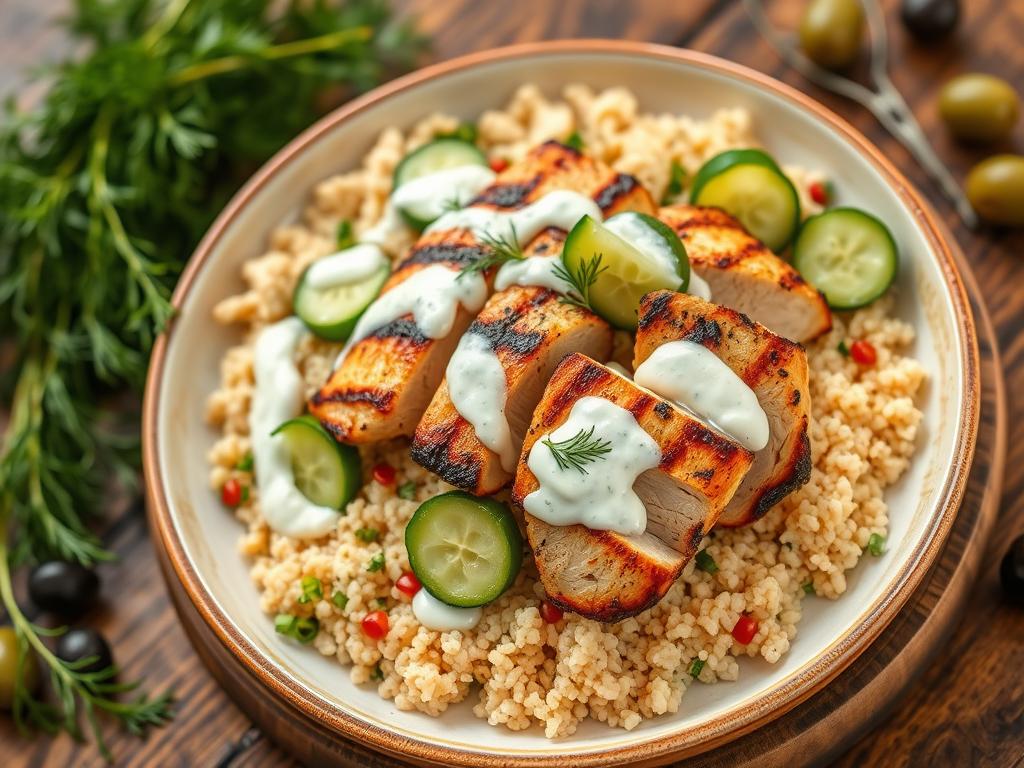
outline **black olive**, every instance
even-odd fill
[[[912,35],[922,41],[931,41],[948,35],[957,25],[960,15],[960,0],[903,0],[900,13],[902,21],[905,26]]]
[[[1024,534],[1014,540],[1001,561],[1000,574],[1003,589],[1007,597],[1016,603],[1024,604]]]
[[[84,614],[94,602],[99,589],[99,580],[96,572],[74,562],[50,561],[39,565],[30,572],[28,583],[29,595],[33,603],[42,610],[53,613],[67,620],[72,620]]]
[[[56,647],[57,656],[67,662],[75,662],[90,657],[95,657],[95,660],[85,666],[76,668],[76,671],[87,672],[96,672],[111,666],[113,662],[110,647],[100,633],[90,628],[77,628],[68,631],[58,639]]]

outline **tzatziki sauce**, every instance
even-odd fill
[[[669,245],[638,213],[626,212],[612,217],[604,223],[606,229],[623,240],[649,259],[656,269],[660,280],[667,286],[674,281],[677,286],[683,281],[677,270],[677,257]]]
[[[463,207],[491,184],[496,175],[490,168],[479,165],[466,165],[441,170],[406,182],[393,191],[390,200],[393,206],[398,209],[415,210],[417,215],[427,220],[435,219],[441,216],[453,206]]]
[[[552,432],[539,438],[531,448],[527,464],[539,483],[538,489],[526,496],[523,503],[526,511],[549,524],[559,526],[581,524],[595,530],[610,530],[626,535],[637,535],[644,532],[647,522],[645,506],[632,487],[642,472],[658,467],[662,454],[657,443],[638,423],[630,412],[603,398],[586,395],[574,404],[566,421]],[[572,466],[560,467],[547,442],[558,443],[569,440],[581,432],[586,433],[593,427],[592,439],[604,441],[609,449],[607,453],[584,466],[586,473]]]
[[[514,471],[517,457],[505,411],[507,399],[507,381],[504,369],[489,340],[484,336],[471,330],[463,335],[447,366],[446,378],[450,399],[457,412],[473,426],[476,435],[482,444],[499,456],[503,469],[507,472]]]
[[[305,331],[304,323],[296,317],[289,317],[262,330],[256,341],[254,353],[254,386],[249,421],[255,477],[261,512],[271,529],[280,534],[296,538],[310,538],[327,534],[336,527],[340,514],[338,510],[311,503],[295,485],[290,452],[282,436],[271,436],[272,432],[284,422],[301,414],[304,406],[303,379],[294,361],[295,350]]]
[[[480,620],[483,612],[481,607],[463,608],[447,605],[430,594],[426,589],[421,587],[416,593],[412,601],[412,607],[413,613],[422,626],[430,630],[437,631],[468,631],[476,627]]]
[[[307,270],[304,278],[307,285],[317,290],[324,290],[350,284],[358,283],[368,279],[389,265],[389,261],[379,246],[374,243],[362,243],[315,261]]]
[[[679,404],[721,431],[735,439],[748,450],[759,451],[767,445],[769,437],[768,419],[753,390],[727,365],[714,352],[699,344],[685,339],[666,343],[656,349],[635,371],[634,379],[637,384]]]

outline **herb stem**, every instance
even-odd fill
[[[315,37],[279,44],[268,48],[253,56],[233,55],[207,61],[187,67],[171,75],[168,79],[168,86],[177,87],[251,66],[254,60],[259,59],[271,61],[331,50],[353,42],[366,42],[373,37],[373,28],[369,26],[358,26]]]

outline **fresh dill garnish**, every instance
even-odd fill
[[[0,445],[0,602],[18,638],[20,659],[34,652],[51,684],[47,702],[25,684],[24,662],[15,682],[13,718],[20,727],[82,735],[81,722],[87,722],[102,753],[108,755],[97,720],[103,711],[135,734],[171,718],[170,695],[122,697],[135,683],[114,681],[111,671],[88,672],[60,660],[41,640],[44,631],[23,615],[9,587],[14,564],[55,559],[91,564],[113,557],[87,525],[100,508],[108,476],[135,481],[138,462],[135,417],[100,403],[126,402],[108,394],[124,388],[140,394],[153,341],[175,315],[169,297],[183,265],[212,219],[248,173],[309,124],[334,100],[371,88],[388,75],[413,63],[423,43],[381,0],[351,0],[341,3],[256,0],[82,0],[73,3],[65,27],[73,57],[38,75],[52,86],[27,112],[11,98],[0,122],[0,334],[11,342],[0,385],[7,412]],[[295,631],[314,632],[309,619]]]
[[[549,448],[560,470],[572,468],[583,474],[589,474],[585,465],[601,459],[611,451],[611,442],[594,436],[595,426],[587,430],[580,429],[574,436],[563,441],[553,442],[549,437],[542,440],[543,444]]]
[[[460,272],[458,278],[468,274],[478,274],[513,260],[521,260],[525,258],[524,252],[519,244],[514,224],[510,223],[508,233],[497,235],[485,233],[479,237],[480,244],[486,249],[487,253],[479,258],[467,264]]]
[[[444,213],[457,211],[461,210],[464,206],[460,200],[457,193],[453,193],[455,194],[441,202],[441,208]]]
[[[600,275],[606,270],[608,266],[602,266],[603,254],[595,254],[589,259],[582,260],[575,268],[570,268],[565,264],[564,255],[555,264],[553,271],[555,275],[570,286],[570,290],[563,295],[559,301],[592,311],[590,300],[590,291]]]

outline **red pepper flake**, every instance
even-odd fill
[[[863,340],[854,341],[850,346],[850,356],[858,365],[865,366],[874,366],[877,360],[877,353],[874,347],[870,342]]]
[[[377,640],[381,639],[387,634],[389,627],[389,621],[387,613],[382,610],[377,610],[369,613],[362,619],[361,624],[362,629],[365,634],[372,639]]]
[[[421,588],[420,582],[413,572],[406,571],[396,581],[395,585],[398,590],[412,598]]]
[[[240,482],[234,478],[230,478],[223,485],[221,491],[221,499],[223,504],[228,507],[234,508],[239,506],[243,500],[243,488]]]
[[[497,173],[501,173],[509,167],[509,162],[506,158],[496,157],[491,159],[489,163],[491,170]]]
[[[541,602],[539,610],[541,616],[546,623],[555,624],[563,618],[563,611],[551,603],[545,600]]]
[[[758,632],[758,622],[750,616],[745,615],[741,615],[734,627],[731,633],[735,640],[741,644],[746,645],[752,641]]]
[[[818,181],[811,184],[809,188],[810,195],[813,201],[819,205],[824,206],[828,205],[830,198],[830,191],[827,183]]]
[[[375,481],[383,485],[390,485],[394,483],[396,478],[396,470],[390,465],[386,463],[380,463],[375,466],[372,471],[372,476]]]

